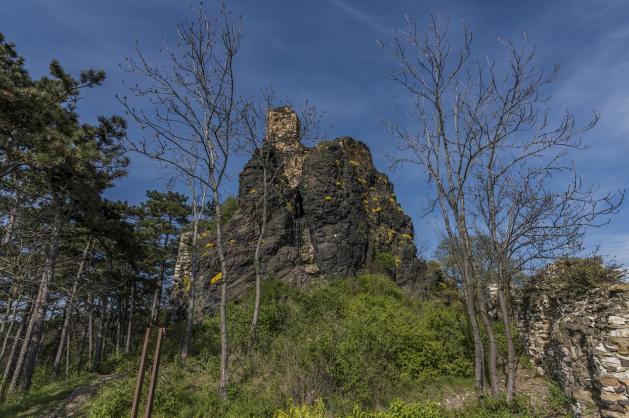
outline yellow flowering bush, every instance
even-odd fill
[[[282,410],[278,411],[274,414],[274,418],[325,418],[328,416],[323,402],[320,398],[312,405],[295,405],[291,403],[290,407],[286,410]]]
[[[324,200],[327,201],[331,201],[332,199],[333,198],[329,195],[328,195],[324,197]]]
[[[222,272],[219,272],[210,279],[210,284],[215,284],[219,282],[222,278]]]

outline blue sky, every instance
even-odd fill
[[[413,217],[418,242],[432,248],[438,233],[438,223],[433,219],[419,217],[429,192],[420,173],[407,170],[391,172],[385,152],[393,143],[382,121],[404,102],[401,92],[385,75],[391,63],[375,41],[390,39],[393,29],[403,27],[405,14],[422,24],[432,9],[453,20],[465,19],[475,32],[474,56],[497,56],[500,50],[497,38],[517,40],[525,30],[531,43],[537,45],[537,58],[543,65],[562,64],[561,76],[552,93],[555,106],[560,110],[567,108],[585,118],[595,109],[602,113],[602,120],[596,129],[584,137],[590,148],[574,158],[586,182],[597,185],[603,190],[625,189],[629,183],[629,8],[627,0],[548,0],[544,1],[476,0],[425,1],[331,0],[231,0],[226,4],[234,13],[243,15],[245,39],[238,63],[240,92],[253,94],[270,85],[282,96],[288,96],[295,104],[307,98],[326,113],[322,126],[328,137],[348,135],[364,141],[371,147],[377,167],[389,175],[404,209]],[[162,37],[172,41],[176,22],[189,15],[189,1],[167,0],[4,0],[0,9],[0,29],[8,39],[16,43],[34,76],[44,75],[51,58],[57,58],[67,70],[75,73],[88,66],[103,69],[109,74],[105,85],[87,93],[79,109],[83,120],[91,121],[101,114],[122,114],[114,95],[126,91],[121,83],[129,76],[119,68],[125,57],[132,56],[137,42],[152,60],[159,60],[158,51]],[[136,203],[142,200],[146,189],[164,187],[164,173],[151,162],[133,156],[129,175],[108,192],[108,197]],[[608,226],[589,232],[586,242],[590,249],[599,244],[601,254],[614,257],[619,261],[629,265],[629,211],[626,204]],[[215,10],[219,2],[207,1],[205,6]],[[129,135],[139,135],[138,129],[131,124]]]

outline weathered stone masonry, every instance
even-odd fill
[[[524,293],[520,318],[527,351],[538,372],[558,382],[561,388],[572,400],[575,414],[584,417],[629,417],[629,284],[625,283],[603,285],[578,296],[563,289],[537,291],[534,286]],[[550,265],[543,274],[550,276],[557,274]]]

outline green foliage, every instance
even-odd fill
[[[618,282],[622,276],[622,272],[614,265],[605,265],[601,257],[580,258],[564,258],[556,261],[545,268],[533,278],[529,290],[548,291],[552,292],[558,290],[575,294],[580,294],[604,284]]]
[[[229,222],[237,210],[238,208],[238,201],[235,197],[231,196],[224,200],[221,204],[221,224],[225,225]],[[213,209],[208,215],[208,219],[200,221],[200,229],[207,231],[212,232],[216,229],[215,216]]]
[[[464,313],[459,305],[446,306],[436,302],[421,302],[382,275],[362,275],[356,278],[316,282],[304,289],[295,288],[276,280],[267,280],[263,286],[260,320],[255,335],[251,336],[249,331],[253,306],[253,294],[231,303],[228,309],[228,327],[230,334],[232,380],[228,402],[220,401],[216,395],[219,370],[219,322],[215,316],[209,318],[195,330],[193,353],[197,354],[184,366],[168,362],[161,370],[155,416],[272,416],[275,411],[282,410],[294,416],[299,413],[318,413],[300,405],[290,410],[291,398],[299,405],[310,399],[325,399],[334,413],[351,413],[355,403],[368,407],[390,402],[394,397],[406,397],[420,391],[427,382],[438,376],[449,375],[466,377],[471,374],[471,348]],[[123,399],[125,390],[109,388],[98,396],[94,411],[122,411],[129,406]],[[126,400],[132,392],[132,381],[126,384]]]
[[[344,414],[334,414],[320,399],[311,405],[291,405],[287,408],[278,411],[273,418],[324,418],[334,416],[350,418],[511,418],[515,417],[524,418],[541,418],[551,416],[563,416],[564,411],[536,407],[522,397],[517,397],[514,401],[509,403],[504,400],[491,400],[487,399],[476,403],[472,403],[456,409],[446,409],[434,401],[405,402],[398,399],[392,401],[386,410],[366,410],[357,405],[351,412]]]
[[[431,401],[412,403],[406,403],[396,400],[390,406],[388,411],[384,412],[366,413],[362,414],[362,417],[367,418],[442,418],[447,412],[436,403]]]
[[[100,418],[122,416],[130,410],[133,393],[133,385],[134,381],[132,377],[118,381],[108,386],[101,390],[97,398],[91,405],[89,413],[89,418]]]
[[[320,398],[312,405],[295,405],[291,403],[290,407],[286,410],[280,410],[275,413],[274,418],[326,418],[327,416],[324,403]]]
[[[396,260],[395,255],[391,253],[386,251],[377,252],[374,258],[371,262],[369,266],[369,271],[376,274],[384,274],[390,277],[395,277],[396,267]]]

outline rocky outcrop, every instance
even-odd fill
[[[263,152],[257,152],[245,166],[239,177],[238,209],[226,226],[224,239],[228,273],[229,296],[237,297],[255,281],[253,257],[260,224],[263,193],[263,156],[268,150],[270,157],[266,166],[267,176],[279,174],[269,190],[268,225],[261,251],[262,266],[265,277],[274,277],[298,285],[304,284],[314,277],[341,277],[354,274],[369,264],[378,253],[389,253],[394,264],[392,279],[401,285],[422,287],[427,285],[423,277],[425,263],[417,259],[412,221],[403,211],[397,201],[392,185],[386,176],[375,169],[369,149],[364,143],[347,137],[322,142],[311,148],[303,146],[299,139],[299,118],[290,108],[284,107],[269,111],[267,133]],[[199,283],[197,307],[200,314],[213,309],[218,299],[217,284],[211,284],[210,280],[220,269],[213,232],[201,239],[204,253]]]
[[[561,262],[549,266],[536,276],[524,291],[520,316],[521,326],[527,352],[537,371],[554,379],[572,401],[576,415],[586,417],[629,417],[629,284],[620,282],[614,283],[603,283],[589,290],[577,291],[566,285],[558,284],[557,278],[563,274]]]

